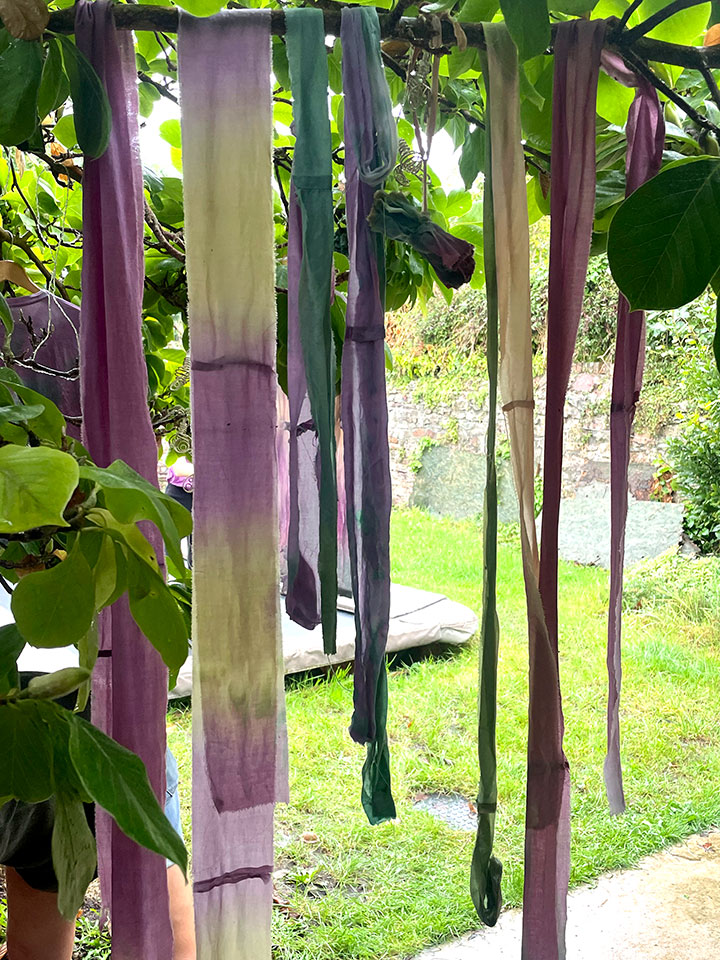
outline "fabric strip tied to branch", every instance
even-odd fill
[[[611,521],[610,590],[607,659],[608,672],[607,751],[604,767],[605,785],[611,812],[620,815],[625,809],[620,750],[619,705],[622,673],[621,649],[622,598],[626,524],[628,501],[628,476],[632,425],[642,384],[645,349],[645,320],[643,311],[630,312],[627,300],[621,293],[618,303],[616,345],[610,423],[611,469]],[[665,134],[663,114],[657,93],[648,81],[633,74],[616,54],[604,51],[602,58],[603,68],[620,83],[636,87],[627,122],[626,197],[660,170]]]
[[[290,203],[288,262],[288,388],[290,411],[290,516],[289,520],[287,614],[309,630],[322,621],[324,649],[329,655],[335,652],[337,592],[337,503],[335,425],[335,350],[330,318],[331,280],[333,259],[332,146],[327,102],[328,74],[323,15],[319,9],[293,9],[286,12],[288,58],[293,98],[293,124],[296,140],[293,161]]]
[[[374,194],[394,165],[397,145],[390,98],[380,56],[379,22],[375,8],[343,9],[342,22],[346,198],[350,268],[342,374],[342,421],[344,444],[348,536],[355,607],[356,645],[354,684],[354,712],[350,729],[352,738],[367,745],[367,757],[363,770],[362,804],[370,821],[374,823],[396,816],[390,787],[390,770],[386,728],[387,704],[387,679],[385,657],[390,605],[389,531],[391,503],[384,346],[384,250],[382,240],[371,232],[367,222]]]
[[[273,231],[270,12],[266,11],[227,11],[208,19],[181,17],[179,43],[191,353],[195,484],[194,491],[193,642],[193,839],[198,960],[270,960],[274,803],[287,798],[287,761],[284,731],[279,600],[276,428],[277,385]]]
[[[596,99],[600,57],[606,28],[605,21],[575,20],[559,24],[555,38],[551,190],[551,224],[547,332],[547,371],[542,528],[539,582],[547,634],[538,634],[530,651],[530,694],[523,928],[523,960],[562,960],[565,956],[565,932],[570,859],[570,772],[562,746],[564,727],[561,699],[558,654],[558,530],[562,479],[564,406],[571,370],[588,265],[595,198],[595,131]]]
[[[95,462],[103,468],[119,458],[157,485],[157,450],[147,404],[147,376],[141,330],[144,267],[143,250],[143,186],[138,139],[136,69],[132,34],[115,32],[112,3],[80,1],[76,14],[76,40],[106,86],[112,113],[112,132],[106,153],[98,159],[86,159],[83,180],[83,258],[81,325],[81,395],[84,441]],[[102,656],[93,672],[93,722],[143,759],[156,795],[165,801],[165,723],[168,674],[160,658],[133,621],[126,597],[101,614],[99,639]],[[172,954],[165,862],[161,857],[137,846],[102,811],[98,811],[97,828],[99,869],[104,903],[111,906],[113,955],[118,960],[166,960]],[[160,560],[163,556],[162,542],[154,529],[147,533]]]

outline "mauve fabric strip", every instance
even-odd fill
[[[539,584],[547,629],[547,644],[539,638],[530,652],[530,688],[522,960],[562,960],[565,956],[565,932],[570,859],[570,770],[562,747],[564,724],[561,701],[558,654],[558,530],[563,458],[563,415],[584,290],[589,255],[595,199],[595,132],[596,98],[600,58],[606,27],[605,21],[575,20],[559,24],[555,37],[551,190],[551,227],[547,331],[547,381],[542,528]]]
[[[182,122],[191,353],[195,483],[194,498],[193,859],[198,960],[271,960],[272,883],[249,875],[273,860],[273,803],[287,797],[287,763],[282,686],[279,617],[276,336],[272,196],[272,131],[270,11],[228,11],[203,19],[181,14],[178,45]]]
[[[621,653],[622,604],[625,536],[628,501],[628,479],[632,425],[642,384],[645,348],[645,320],[643,311],[630,312],[627,300],[620,294],[618,306],[616,344],[610,423],[611,471],[611,527],[610,590],[607,658],[608,678],[607,733],[607,752],[604,765],[604,777],[610,809],[613,814],[620,814],[626,809],[621,766],[619,706],[622,674]],[[626,197],[660,170],[665,137],[665,129],[662,109],[656,90],[644,79],[612,69],[612,62],[606,67],[620,82],[637,87],[627,120]]]
[[[391,498],[385,370],[384,325],[384,252],[381,238],[371,233],[367,221],[374,195],[373,170],[385,160],[375,150],[377,132],[386,127],[390,101],[379,63],[379,26],[375,8],[343,9],[342,20],[346,199],[350,267],[346,327],[342,366],[342,421],[344,444],[347,527],[355,605],[356,649],[354,680],[354,710],[350,731],[354,740],[367,744],[368,753],[363,772],[362,805],[373,824],[396,815],[391,793],[389,755],[386,730],[387,690],[385,655],[390,609],[389,531]],[[373,339],[361,339],[351,331],[374,330]]]
[[[85,445],[100,467],[120,458],[156,485],[157,481],[157,450],[147,405],[147,377],[141,330],[144,267],[143,246],[143,185],[138,138],[136,68],[132,35],[115,31],[111,4],[102,0],[92,3],[81,0],[76,9],[76,40],[106,86],[112,112],[112,132],[106,153],[98,159],[85,159],[83,183],[83,250],[81,329],[81,399]],[[167,672],[159,656],[133,621],[125,598],[101,615],[100,642],[103,650],[112,649],[112,657],[102,659],[93,673],[93,717],[98,726],[143,759],[157,797],[165,799],[165,721],[168,686]],[[117,960],[167,960],[172,951],[165,859],[134,844],[99,810],[97,824],[99,867],[104,902],[111,909],[113,956]],[[159,558],[163,557],[161,540],[154,529],[149,535]]]

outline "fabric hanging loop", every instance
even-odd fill
[[[327,101],[328,73],[322,10],[296,9],[286,12],[288,60],[293,98],[293,125],[296,138],[293,160],[289,224],[288,270],[288,389],[290,408],[290,524],[289,528],[287,614],[309,630],[322,621],[324,652],[335,653],[337,606],[337,502],[335,425],[335,349],[330,318],[331,282],[333,260],[332,147]]]
[[[201,960],[270,960],[271,923],[274,802],[287,798],[287,761],[284,732],[279,601],[276,423],[277,399],[272,180],[272,130],[270,13],[265,11],[227,11],[206,19],[181,15],[178,53],[182,116],[195,474],[193,597],[193,860],[198,956]]]
[[[389,530],[391,502],[385,373],[384,323],[384,241],[371,233],[367,221],[376,188],[394,165],[396,146],[392,108],[380,55],[379,22],[375,8],[351,8],[342,12],[343,82],[345,101],[345,175],[350,271],[341,387],[346,489],[347,528],[355,604],[356,648],[354,682],[354,711],[349,733],[359,743],[367,743],[367,757],[363,770],[362,804],[372,824],[394,817],[386,727],[387,707],[387,678],[385,657],[390,605]]]
[[[570,859],[570,789],[569,769],[562,745],[564,730],[558,660],[558,530],[562,475],[563,439],[563,413],[577,333],[589,255],[595,196],[595,108],[600,55],[606,28],[605,22],[577,20],[559,24],[555,39],[551,190],[551,228],[547,332],[547,377],[542,528],[539,584],[547,631],[547,643],[541,634],[530,652],[530,693],[523,927],[523,960],[563,960],[565,953],[565,932]]]
[[[83,256],[81,326],[81,396],[84,442],[96,463],[103,467],[120,458],[151,482],[157,485],[157,450],[147,404],[147,376],[141,330],[144,267],[143,248],[143,180],[138,145],[136,69],[132,35],[115,31],[111,2],[79,0],[76,10],[76,36],[79,49],[87,56],[106,87],[112,112],[112,133],[104,156],[85,160],[83,183]],[[93,720],[101,729],[142,758],[157,797],[165,801],[165,722],[168,686],[168,674],[160,658],[132,619],[126,597],[100,615],[99,643],[102,655],[93,673]],[[113,956],[121,960],[166,960],[172,953],[165,860],[137,846],[125,836],[103,811],[97,810],[98,861],[103,900],[112,917]],[[159,559],[163,556],[162,540],[154,529],[146,531]]]
[[[621,651],[622,599],[626,524],[628,501],[628,478],[632,425],[642,384],[645,350],[645,317],[642,311],[630,312],[627,300],[621,293],[618,303],[616,344],[610,422],[611,474],[611,525],[610,590],[607,659],[608,674],[607,751],[604,766],[605,786],[611,812],[616,815],[625,811],[620,750],[619,705],[622,673]],[[602,67],[619,82],[636,88],[627,121],[626,197],[660,170],[665,137],[664,117],[657,93],[646,80],[629,71],[618,55],[603,50]]]

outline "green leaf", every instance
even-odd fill
[[[289,73],[289,67],[285,43],[281,37],[273,36],[272,41],[272,55],[273,73],[277,81],[283,89],[289,91],[291,87]]]
[[[183,871],[187,871],[187,853],[180,837],[164,814],[150,785],[145,767],[140,758],[109,738],[76,714],[68,714],[70,729],[70,756],[78,776],[90,797],[112,815],[120,829],[134,841],[179,865]]]
[[[477,127],[473,130],[468,129],[462,149],[459,162],[459,169],[467,191],[472,188],[484,163],[485,149],[485,132],[481,127]]]
[[[509,32],[517,47],[520,61],[524,61],[542,53],[551,45],[551,35],[547,4],[547,0],[500,0],[500,6]]]
[[[182,145],[180,121],[176,118],[172,118],[161,123],[159,127],[160,136],[173,147],[180,149]]]
[[[457,18],[460,22],[470,22],[474,23],[491,21],[497,12],[500,6],[499,0],[466,0],[458,11]]]
[[[195,16],[202,17],[210,16],[215,14],[225,6],[225,0],[181,0],[177,5]]]
[[[14,318],[11,312],[7,301],[4,296],[0,295],[0,321],[5,330],[5,335],[4,346],[7,351],[10,344],[10,340],[14,327]]]
[[[529,80],[525,64],[519,64],[519,91],[521,99],[527,100],[539,111],[543,110],[545,103],[545,97],[541,95],[532,82]]]
[[[80,666],[88,671],[88,679],[79,687],[75,709],[79,712],[83,711],[87,705],[91,690],[92,674],[98,655],[98,627],[96,619],[90,629],[77,644]],[[109,538],[103,538],[103,542],[107,541],[114,550],[114,545]]]
[[[0,533],[16,533],[44,526],[68,526],[63,517],[63,512],[77,485],[79,473],[77,462],[68,454],[49,448],[8,445],[0,448]]]
[[[704,32],[711,13],[711,2],[706,2],[676,13],[651,31],[648,36],[656,39],[668,41],[683,45],[693,45],[699,40]],[[632,24],[645,20],[650,16],[669,5],[667,0],[644,0],[630,22]]]
[[[0,406],[0,423],[14,423],[25,422],[36,418],[44,413],[44,407],[38,404],[9,404]]]
[[[718,372],[720,372],[720,301],[717,301],[716,306],[716,327],[713,340],[713,351]]]
[[[29,644],[38,647],[61,647],[78,642],[90,629],[95,612],[95,589],[91,570],[76,541],[67,557],[52,568],[27,575],[21,579],[14,591],[11,606],[18,628]]]
[[[674,309],[694,300],[705,288],[720,265],[720,158],[700,158],[672,164],[637,190],[622,203],[610,226],[608,242],[608,260],[615,281],[634,309]]]
[[[581,16],[592,11],[599,0],[549,0],[549,6],[552,11],[577,16]]]
[[[17,675],[16,662],[25,645],[25,641],[18,630],[15,623],[0,627],[0,695],[7,693],[9,689],[17,685]]]
[[[100,508],[95,508],[87,512],[86,517],[88,521],[107,533],[118,545],[126,546],[154,569],[158,570],[158,562],[154,548],[135,523],[123,524],[116,520],[114,516],[107,510]],[[116,561],[118,555],[116,551]]]
[[[63,668],[48,674],[43,674],[30,679],[27,689],[30,698],[51,700],[60,698],[68,695],[76,690],[89,679],[90,673],[87,669],[79,666]]]
[[[0,740],[0,797],[8,797],[32,803],[48,799],[53,794],[52,765],[52,741],[46,726],[42,721],[36,703],[29,701],[15,701],[0,706],[0,729],[2,733]]]
[[[87,464],[80,468],[80,477],[94,481],[102,490],[106,507],[120,523],[127,524],[145,520],[153,522],[161,533],[169,555],[178,566],[184,565],[179,541],[191,533],[192,522],[190,513],[172,498],[161,492],[122,461],[116,460],[104,470]]]
[[[43,68],[38,97],[38,113],[41,120],[62,104],[68,98],[70,90],[68,80],[64,72],[61,48],[56,38],[51,37],[48,43],[48,51]]]
[[[12,39],[0,57],[0,143],[7,145],[17,145],[31,137],[37,125],[37,102],[43,66],[41,42]]]
[[[55,139],[70,151],[78,146],[78,140],[76,131],[74,118],[72,114],[66,114],[58,120],[55,125],[53,131]]]
[[[86,155],[97,158],[105,152],[109,140],[112,124],[112,115],[106,91],[98,75],[88,60],[71,40],[64,36],[58,36],[62,49],[64,64],[70,83],[76,131],[79,145]]]
[[[627,121],[628,112],[634,98],[634,91],[625,87],[601,70],[598,79],[597,104],[597,112],[602,118],[615,125],[623,127]]]
[[[43,411],[41,415],[28,421],[28,426],[39,439],[48,441],[58,447],[62,445],[65,428],[65,419],[55,404],[41,394],[25,386],[15,372],[7,368],[0,368],[0,383],[8,387],[26,403],[42,406]]]
[[[69,921],[74,921],[78,911],[82,906],[87,889],[94,876],[97,858],[95,840],[89,828],[82,801],[58,793],[55,798],[55,807],[51,845],[53,865],[58,884],[58,894],[57,907],[62,916]]]
[[[186,661],[188,650],[188,635],[184,618],[173,595],[160,574],[139,559],[136,554],[129,552],[128,557],[128,593],[131,614],[145,636],[158,651],[171,672],[175,674]]]

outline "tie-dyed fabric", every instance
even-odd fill
[[[287,768],[281,686],[276,449],[277,386],[273,232],[270,11],[227,11],[203,20],[182,14],[179,31],[179,71],[181,96],[195,473],[193,599],[193,867],[199,960],[270,960],[274,802],[287,797]]]
[[[333,259],[332,148],[327,98],[328,74],[323,15],[319,9],[289,9],[286,14],[286,41],[293,99],[293,126],[296,138],[293,158],[288,251],[288,390],[290,409],[290,516],[289,520],[287,613],[294,620],[308,629],[322,621],[324,652],[335,653],[337,590],[337,502],[335,436],[335,349],[330,318],[331,280]]]
[[[76,37],[79,48],[87,55],[105,85],[112,110],[112,133],[106,153],[98,159],[86,159],[83,182],[83,243],[81,354],[81,398],[84,441],[97,465],[105,466],[119,457],[152,482],[157,484],[157,450],[147,405],[147,377],[141,331],[144,266],[143,255],[143,185],[138,143],[136,68],[132,35],[115,31],[111,3],[81,1],[76,8]],[[157,796],[164,801],[165,759],[165,721],[168,681],[166,668],[131,617],[126,598],[102,614],[100,628],[101,655],[93,675],[93,718],[99,727],[142,757]],[[172,937],[169,920],[165,860],[131,842],[103,812],[98,810],[97,827],[99,868],[104,902],[110,905],[115,960],[166,960],[171,954]],[[162,545],[154,531],[149,535],[162,558]]]
[[[627,300],[620,294],[618,306],[615,360],[613,378],[610,425],[611,461],[611,522],[610,589],[607,660],[608,672],[607,753],[604,766],[605,785],[611,812],[618,815],[625,810],[620,751],[619,705],[622,673],[621,660],[621,629],[625,534],[628,500],[628,476],[632,425],[642,384],[645,349],[645,320],[643,311],[630,312]],[[636,88],[627,123],[626,197],[660,170],[665,134],[664,117],[657,93],[646,80],[631,73],[616,54],[603,52],[602,67],[619,82]]]
[[[355,607],[356,645],[354,680],[354,712],[350,729],[352,738],[367,745],[367,758],[363,770],[362,802],[369,820],[374,823],[396,816],[390,785],[390,770],[386,728],[387,704],[387,679],[385,658],[390,602],[389,529],[391,504],[384,345],[384,248],[379,235],[372,234],[367,222],[375,190],[394,166],[396,148],[390,98],[380,57],[378,17],[374,8],[343,9],[342,20],[346,201],[350,270],[342,369],[342,400],[348,536]]]
[[[558,24],[555,40],[551,190],[551,225],[547,333],[547,376],[542,527],[539,583],[547,630],[547,643],[540,635],[530,654],[530,694],[523,928],[523,960],[563,960],[565,953],[566,906],[570,858],[570,772],[562,745],[564,729],[558,662],[558,529],[562,479],[563,441],[563,415],[582,303],[590,248],[595,196],[595,132],[596,98],[600,56],[606,27],[605,21],[576,20]]]

